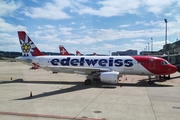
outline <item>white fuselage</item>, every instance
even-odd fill
[[[137,61],[132,57],[130,56],[38,56],[36,57],[18,57],[20,60],[31,59],[33,63],[35,63],[40,66],[40,68],[46,69],[47,70],[59,72],[63,72],[74,73],[73,67],[74,68],[80,67],[83,68],[97,68],[101,69],[105,68],[110,70],[112,71],[116,71],[122,74],[131,74],[146,75],[150,75],[154,74],[152,73],[145,68]],[[66,69],[60,68],[62,67],[66,67]],[[147,62],[149,61],[145,61],[143,62]],[[70,69],[71,68],[73,69]]]

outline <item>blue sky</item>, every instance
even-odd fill
[[[109,51],[122,51],[130,49],[138,50],[138,52],[145,50],[146,46],[151,42],[151,38],[153,38],[153,50],[161,50],[165,42],[165,25],[164,18],[168,20],[167,27],[168,25],[168,43],[172,43],[176,41],[176,39],[180,39],[180,15],[179,10],[180,4],[180,0],[169,0],[165,1],[159,0],[50,0],[0,0],[0,51],[21,51],[18,39],[17,32],[21,30],[26,31],[31,38],[41,51],[52,52],[59,52],[58,45],[64,45],[69,52],[74,54],[77,49],[84,54],[92,53],[95,52],[101,54],[109,54]],[[149,50],[151,50],[151,44],[149,44]]]

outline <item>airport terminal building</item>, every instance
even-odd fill
[[[122,51],[112,52],[112,56],[119,56],[132,55],[137,55],[137,50],[135,50],[129,49],[131,50]]]

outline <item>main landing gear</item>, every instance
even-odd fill
[[[84,82],[85,85],[90,85],[92,81],[90,79],[86,79]]]
[[[148,83],[149,85],[154,83],[151,78],[151,75],[148,75],[149,80]]]
[[[55,74],[59,73],[54,71],[51,73]]]
[[[91,85],[92,81],[100,81],[99,77],[99,73],[95,73],[97,74],[92,74],[85,77],[87,78],[84,82],[85,85]]]
[[[92,75],[89,75],[85,77],[87,78],[84,82],[85,85],[90,85],[91,84],[93,80],[93,76]]]

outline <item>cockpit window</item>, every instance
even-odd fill
[[[166,61],[164,61],[160,64],[165,65],[170,64]]]

